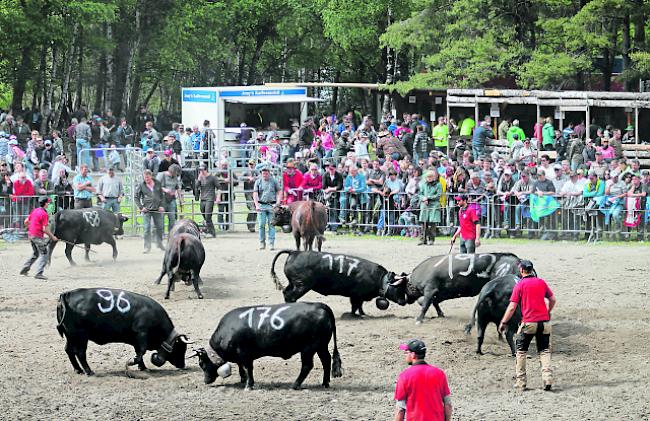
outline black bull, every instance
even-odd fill
[[[187,284],[191,280],[198,298],[203,299],[199,286],[202,281],[199,273],[205,261],[205,250],[199,238],[195,235],[187,233],[179,233],[169,239],[165,253],[161,272],[154,284],[160,283],[164,275],[168,275],[168,286],[164,299],[168,299],[176,281],[182,278]]]
[[[377,297],[377,306],[382,309],[387,309],[389,300],[402,305],[406,305],[406,294],[407,278],[405,274],[399,275],[388,271],[383,267],[367,260],[347,255],[315,252],[316,251],[297,251],[283,250],[276,255],[272,263],[271,274],[277,288],[282,290],[286,302],[294,302],[311,290],[324,295],[337,295],[349,297],[353,314],[365,315],[362,308],[363,302]],[[289,254],[284,267],[284,272],[289,282],[286,288],[282,287],[275,272],[275,263],[281,254]]]
[[[421,324],[430,305],[434,306],[439,317],[445,317],[439,306],[440,302],[454,298],[476,296],[487,282],[497,277],[509,274],[518,274],[518,264],[520,260],[516,255],[509,253],[482,253],[480,254],[458,254],[442,255],[429,258],[418,265],[411,273],[407,290],[408,302],[412,303],[420,297],[423,297],[421,301],[421,311],[416,320]]]
[[[204,382],[208,384],[213,383],[219,375],[226,377],[230,374],[228,362],[237,363],[242,384],[248,389],[254,386],[253,365],[254,360],[267,356],[289,359],[297,353],[301,354],[301,371],[293,386],[294,390],[299,388],[313,367],[313,357],[317,354],[323,366],[323,387],[329,387],[330,375],[337,378],[342,375],[341,360],[337,347],[336,326],[335,319],[331,309],[323,303],[297,303],[243,307],[232,310],[224,315],[210,339],[207,347],[195,351],[199,358],[199,364],[204,373]],[[328,345],[332,337],[334,344],[333,352],[330,356]]]
[[[482,346],[486,328],[489,323],[494,323],[498,327],[509,304],[513,289],[520,277],[510,274],[504,276],[498,277],[485,284],[481,290],[469,322],[465,327],[465,333],[469,334],[476,320],[477,326],[477,354],[483,355]],[[515,313],[508,322],[506,328],[506,339],[513,356],[515,355],[515,348],[513,338],[517,330],[522,318],[520,307],[517,307]]]
[[[61,294],[57,306],[57,329],[60,335],[66,338],[65,350],[75,371],[80,374],[84,372],[88,375],[94,374],[86,361],[86,348],[89,340],[101,345],[109,343],[124,343],[133,346],[136,354],[135,358],[129,361],[128,365],[138,365],[141,370],[147,369],[142,358],[147,350],[156,350],[150,359],[154,365],[161,366],[167,361],[179,368],[185,368],[185,353],[189,342],[186,336],[178,333],[167,313],[161,305],[149,297],[127,291],[103,288],[69,290]]]
[[[100,208],[88,208],[86,209],[72,209],[59,211],[54,216],[52,231],[55,236],[66,243],[65,254],[70,264],[75,265],[71,253],[75,244],[85,244],[85,260],[89,261],[90,244],[99,244],[106,243],[112,246],[114,261],[118,255],[114,235],[124,235],[123,227],[123,223],[129,219],[121,214],[116,214]],[[51,260],[52,253],[57,243],[52,241],[49,246],[49,259]]]

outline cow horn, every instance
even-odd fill
[[[186,357],[186,359],[190,359],[196,357],[200,355],[198,351],[197,350],[193,350],[193,353]]]
[[[187,337],[186,335],[180,335],[178,339],[186,344],[192,344],[196,341],[190,341]]]
[[[405,281],[408,279],[404,276],[395,276],[395,281],[390,284],[391,286],[395,287],[400,285]]]

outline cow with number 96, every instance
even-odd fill
[[[297,353],[301,354],[302,367],[299,375],[293,384],[293,389],[299,389],[312,368],[314,355],[318,355],[323,367],[323,387],[329,387],[330,375],[337,378],[342,375],[340,358],[337,347],[335,319],[331,309],[323,303],[297,303],[243,307],[232,310],[222,317],[206,348],[197,349],[193,355],[199,357],[199,364],[204,373],[204,383],[211,384],[219,377],[229,377],[231,368],[229,363],[238,363],[241,382],[247,390],[254,386],[253,361],[265,356],[279,357],[287,360]],[[328,345],[333,336],[334,342],[333,355],[329,354]]]
[[[137,365],[141,371],[147,369],[142,358],[147,350],[155,350],[150,360],[153,364],[160,367],[167,361],[178,368],[184,368],[187,345],[191,343],[186,336],[177,332],[169,316],[162,306],[151,298],[128,291],[102,288],[68,290],[60,295],[57,306],[57,329],[60,335],[66,338],[65,350],[73,367],[78,374],[94,375],[87,362],[86,351],[89,340],[101,345],[109,343],[123,343],[133,346],[136,354],[134,358],[128,361],[127,365]]]

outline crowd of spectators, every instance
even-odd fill
[[[471,117],[460,116],[457,122],[442,115],[432,124],[416,114],[405,114],[399,119],[387,113],[377,124],[372,118],[350,112],[340,116],[330,116],[291,123],[290,133],[285,134],[273,123],[256,135],[242,122],[239,142],[247,207],[252,211],[250,188],[261,167],[268,166],[280,172],[284,203],[305,199],[320,200],[329,207],[329,230],[349,229],[358,234],[369,233],[421,237],[421,244],[433,243],[437,232],[449,233],[457,221],[455,195],[466,193],[488,229],[485,236],[527,236],[554,239],[561,235],[575,238],[590,231],[638,232],[636,239],[643,239],[650,220],[647,197],[650,191],[650,172],[641,169],[639,161],[625,159],[622,144],[633,141],[634,127],[626,126],[624,134],[615,127],[569,123],[562,131],[555,129],[551,118],[543,119],[530,128],[530,138],[517,119],[504,118],[496,128],[488,115],[478,123]],[[208,160],[209,143],[215,140],[208,121],[190,128],[178,123],[169,123],[170,130],[163,130],[146,108],[141,109],[134,128],[124,118],[115,118],[110,111],[101,115],[76,112],[66,133],[72,147],[66,150],[61,134],[54,130],[44,136],[17,116],[0,114],[0,164],[3,181],[0,196],[4,227],[10,206],[14,215],[25,215],[34,204],[30,197],[46,194],[55,197],[55,209],[72,207],[75,188],[69,177],[83,163],[93,171],[123,170],[123,147],[136,147],[146,151],[142,166],[156,177],[160,172],[179,176],[180,168],[217,163],[203,175],[216,175],[215,201],[221,228],[228,229],[231,200],[216,200],[233,193],[229,176],[241,170],[227,155]],[[491,150],[490,143],[493,138],[504,140],[505,149]],[[108,208],[119,209],[114,199]],[[250,230],[254,218],[248,217]]]
[[[650,192],[650,171],[641,169],[639,160],[625,160],[622,144],[633,141],[634,127],[625,127],[625,134],[615,127],[569,123],[562,131],[555,129],[551,118],[543,119],[529,129],[533,136],[528,137],[517,119],[504,118],[496,128],[488,115],[478,123],[472,118],[461,116],[458,122],[441,115],[432,126],[418,114],[404,114],[400,120],[389,114],[384,116],[378,124],[370,117],[348,113],[341,116],[323,116],[320,120],[308,119],[300,125],[293,123],[291,135],[284,139],[272,128],[258,134],[259,158],[250,163],[258,168],[262,165],[281,166],[285,203],[310,197],[326,203],[329,209],[329,230],[336,231],[342,226],[358,233],[367,233],[420,236],[422,245],[432,243],[438,231],[450,232],[450,227],[457,224],[455,196],[462,193],[470,195],[470,203],[480,215],[488,237],[506,235],[516,237],[524,234],[545,239],[576,238],[608,231],[627,238],[633,230],[641,241],[650,221],[647,197]],[[491,139],[503,139],[505,148],[491,149]]]

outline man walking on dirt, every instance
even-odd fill
[[[499,331],[504,332],[508,322],[513,315],[518,305],[521,305],[522,319],[516,338],[516,380],[515,387],[522,390],[526,389],[527,382],[526,369],[526,355],[531,341],[535,337],[538,354],[540,358],[543,384],[545,391],[550,391],[552,387],[552,375],[550,345],[550,336],[551,332],[550,315],[556,303],[556,299],[546,282],[536,276],[532,262],[523,259],[519,265],[520,274],[522,279],[515,285],[510,299],[510,303],[499,325]]]
[[[401,344],[399,348],[405,352],[405,360],[410,367],[403,371],[398,378],[394,397],[396,401],[395,421],[402,421],[406,419],[410,421],[422,421],[426,420],[443,421],[451,420],[452,411],[451,396],[446,376],[442,369],[428,364],[424,359],[426,355],[426,344],[418,339],[413,339],[405,344]]]
[[[452,248],[458,236],[461,236],[460,248],[460,252],[474,254],[475,252],[475,248],[480,246],[480,234],[481,232],[480,219],[477,214],[475,208],[468,206],[468,196],[464,194],[460,194],[456,200],[460,208],[459,211],[459,227],[456,232],[452,237],[451,242]]]
[[[37,268],[36,279],[47,280],[43,273],[48,259],[48,241],[45,235],[47,235],[51,241],[58,241],[57,237],[51,232],[48,226],[49,219],[47,211],[45,209],[51,200],[46,196],[39,197],[39,206],[33,210],[25,221],[25,224],[28,225],[28,235],[33,252],[31,257],[26,261],[20,272],[21,275],[27,275],[33,263],[38,260]]]

